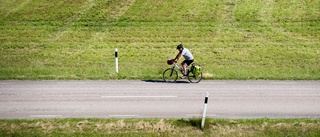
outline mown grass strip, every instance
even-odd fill
[[[260,119],[207,119],[203,130],[200,129],[201,119],[199,118],[173,119],[161,119],[157,118],[151,119],[113,119],[91,118],[69,118],[65,119],[28,119],[0,120],[0,136],[320,136],[320,120],[316,118],[286,119],[270,119],[266,118]]]

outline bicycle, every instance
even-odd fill
[[[178,78],[178,73],[176,69],[178,69],[181,73],[183,76],[183,72],[182,67],[178,67],[180,66],[175,62],[173,62],[173,67],[169,68],[166,69],[163,73],[163,79],[165,82],[172,83],[176,82],[176,81]],[[192,64],[188,66],[187,71],[187,75],[186,75],[188,79],[191,83],[199,83],[202,79],[202,71],[200,68],[198,74],[195,74],[193,73],[196,65],[193,62]]]

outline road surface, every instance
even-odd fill
[[[204,81],[197,84],[192,84],[185,81],[180,81],[177,83],[163,83],[162,81],[152,80],[138,81],[122,80],[120,81],[0,81],[0,119],[25,118],[68,118],[72,117],[85,118],[150,118],[176,118],[201,117],[204,105],[205,93],[209,91],[209,100],[207,106],[207,116],[214,118],[283,118],[320,117],[320,81]]]

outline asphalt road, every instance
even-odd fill
[[[87,118],[91,117],[104,118],[146,118],[150,117],[167,118],[201,117],[204,105],[205,93],[209,91],[209,100],[207,106],[207,116],[214,118],[283,118],[320,117],[320,81],[202,81],[197,84],[192,84],[182,81],[172,84],[154,80],[138,81],[129,81],[125,80],[123,81],[0,81],[0,119],[19,118],[57,118],[76,117]]]

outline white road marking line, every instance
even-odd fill
[[[43,117],[47,118],[56,117],[61,117],[63,115],[30,115],[30,117],[39,118]]]
[[[139,115],[109,115],[109,117],[137,117]]]
[[[202,114],[188,114],[185,116],[190,117],[202,117]],[[216,117],[218,115],[212,114],[208,114],[205,116],[212,117]]]
[[[103,98],[175,98],[178,96],[100,96]]]

